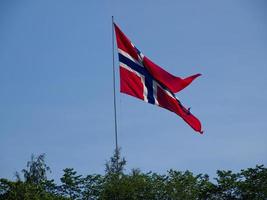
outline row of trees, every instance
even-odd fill
[[[162,175],[150,172],[144,173],[137,169],[132,170],[129,174],[124,174],[124,168],[126,164],[125,159],[120,157],[120,151],[115,151],[109,162],[106,163],[106,173],[103,175],[95,174],[84,176],[80,175],[72,168],[66,168],[62,177],[60,185],[55,184],[54,180],[49,180],[46,173],[51,172],[49,167],[45,164],[45,155],[43,154],[36,157],[32,156],[30,161],[27,163],[27,167],[21,171],[21,174],[16,173],[16,181],[12,181],[5,179],[0,179],[0,200],[81,200],[96,200],[100,199],[115,200],[187,200],[234,200],[238,199],[255,200],[267,200],[267,169],[262,165],[258,165],[254,168],[249,168],[236,173],[229,171],[218,170],[216,180],[211,182],[208,175],[204,174],[195,175],[189,171],[184,172],[173,170],[168,171],[166,175]]]

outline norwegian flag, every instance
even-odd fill
[[[163,69],[154,63],[140,52],[131,42],[115,23],[114,25],[116,36],[119,57],[120,73],[120,91],[127,94],[140,99],[151,104],[157,105],[175,113],[179,116],[196,131],[202,134],[201,124],[199,120],[190,112],[190,109],[185,108],[177,98],[174,93],[178,92],[183,89],[187,86],[196,78],[202,74],[197,74],[183,79],[179,77],[174,76]]]

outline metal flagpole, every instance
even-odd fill
[[[117,154],[118,151],[118,142],[117,125],[117,117],[116,100],[116,96],[115,79],[115,69],[114,52],[114,18],[112,15],[112,49],[113,65],[113,97],[114,111],[114,115],[115,131],[115,146],[116,144],[115,149]]]

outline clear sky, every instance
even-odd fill
[[[75,0],[17,1],[1,0],[0,5],[0,178],[14,178],[14,172],[23,169],[32,154],[46,153],[48,165],[52,168],[52,178],[58,179],[62,174],[62,170],[67,167],[72,167],[81,174],[104,173],[104,163],[112,155],[114,148],[114,134],[112,80],[112,63],[111,16],[114,15],[116,22],[141,51],[155,62],[173,74],[184,77],[197,73],[204,74],[176,96],[201,120],[205,134],[201,135],[195,132],[175,114],[118,92],[118,60],[116,54],[117,96],[119,140],[123,155],[128,162],[127,169],[138,168],[146,172],[150,170],[164,174],[168,169],[190,170],[196,173],[207,173],[213,177],[217,169],[227,169],[238,171],[243,168],[253,167],[257,164],[267,164],[267,42],[267,4],[265,0],[226,0],[222,1],[212,0],[195,1],[189,0],[179,1],[175,0],[165,1],[139,0],[131,1]]]

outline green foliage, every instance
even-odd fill
[[[46,155],[42,154],[36,157],[33,155],[31,156],[31,160],[27,162],[26,168],[21,171],[23,175],[24,179],[23,181],[17,171],[15,175],[17,180],[15,181],[11,181],[4,179],[0,179],[0,200],[58,200],[65,200],[67,199],[57,194],[57,190],[53,180],[47,180],[47,172],[50,172],[50,168],[46,165],[45,160],[45,156]]]
[[[102,190],[104,182],[105,181],[103,176],[97,174],[95,175],[89,175],[84,178],[83,177],[82,194],[82,199],[86,200],[93,199],[99,199],[101,193],[103,189]]]
[[[123,174],[124,168],[126,164],[126,162],[125,158],[121,158],[120,151],[121,153],[121,150],[116,148],[113,155],[107,163],[106,161],[105,167],[106,167],[105,171],[107,175],[119,174]]]
[[[249,168],[245,170],[241,170],[241,174],[240,172],[239,175],[238,188],[241,199],[267,199],[267,169],[262,165],[257,165],[256,168]]]
[[[166,192],[170,199],[186,199],[191,200],[200,199],[200,195],[204,199],[208,198],[207,197],[205,189],[209,188],[210,184],[209,179],[207,175],[201,175],[194,176],[192,172],[187,171],[183,172],[178,171],[170,170],[168,175],[167,184],[167,192]]]
[[[67,168],[63,170],[64,172],[63,177],[59,180],[61,180],[62,184],[60,187],[60,192],[63,196],[68,197],[71,199],[78,199],[81,195],[81,188],[82,182],[81,175],[75,175],[78,173],[72,168]]]
[[[42,154],[36,157],[33,155],[31,156],[31,160],[27,162],[27,168],[22,170],[22,171],[25,181],[29,183],[38,185],[43,183],[43,182],[47,180],[47,172],[51,172],[50,168],[46,165],[45,160],[45,154]],[[20,175],[16,176],[19,177],[19,176]]]
[[[150,181],[150,177],[144,174],[140,173],[137,173],[133,174],[127,175],[123,174],[120,174],[122,175],[115,174],[107,176],[103,186],[103,189],[100,195],[100,199],[108,200],[109,199],[123,200],[124,199],[134,200],[135,199],[153,199],[152,196],[152,186]]]
[[[76,171],[72,168],[67,168],[63,170],[64,174],[61,178],[61,185],[56,185],[53,180],[47,179],[47,172],[50,172],[50,168],[46,165],[44,154],[36,157],[32,156],[25,169],[22,170],[23,180],[18,172],[16,175],[16,181],[12,181],[5,179],[0,179],[0,200],[140,200],[235,200],[267,200],[267,169],[262,165],[258,165],[254,168],[244,169],[237,173],[230,171],[218,170],[217,173],[216,183],[209,181],[209,176],[200,174],[196,175],[189,171],[182,172],[175,170],[170,170],[166,175],[162,175],[155,173],[144,173],[137,169],[133,169],[129,174],[125,174],[124,170],[126,162],[124,158],[121,159],[120,150],[117,150],[106,164],[106,175],[95,174],[86,176],[78,175]]]

